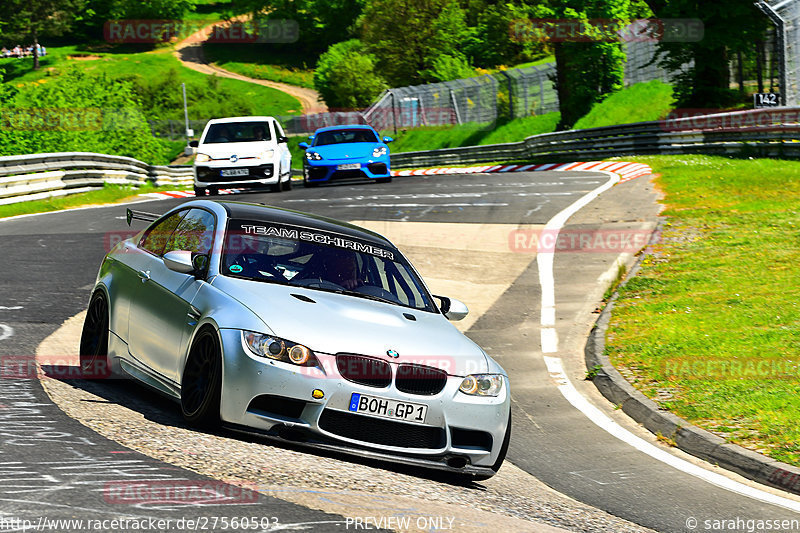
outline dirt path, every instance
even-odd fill
[[[210,25],[198,31],[176,44],[174,54],[183,65],[193,70],[209,75],[215,75],[270,87],[276,89],[292,96],[299,100],[304,114],[324,112],[328,110],[326,104],[320,100],[319,93],[312,89],[295,86],[283,83],[252,78],[226,70],[210,63],[205,59],[202,48],[202,43],[207,40],[214,26]],[[242,15],[231,20],[236,21],[247,20],[250,15]]]

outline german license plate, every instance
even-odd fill
[[[249,171],[246,167],[241,169],[224,169],[220,171],[222,176],[226,177],[239,176],[247,176],[249,173]]]
[[[424,423],[427,412],[427,405],[399,401],[356,393],[352,393],[349,408],[350,412],[360,413],[397,420],[419,423]]]
[[[361,168],[361,165],[358,163],[350,163],[346,164],[341,164],[337,166],[337,170],[356,170]]]

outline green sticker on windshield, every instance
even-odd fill
[[[243,267],[240,265],[234,264],[235,265],[231,265],[229,268],[230,271],[235,273],[239,273],[243,271]]]

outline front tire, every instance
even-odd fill
[[[194,189],[194,193],[196,197],[204,197],[206,194],[206,189],[202,187],[196,187],[195,185]]]
[[[102,291],[98,290],[91,298],[84,323],[80,343],[80,363],[81,377],[88,379],[107,377],[109,372],[108,359],[109,321],[108,307],[105,295]]]
[[[288,191],[292,190],[292,189],[291,171],[287,178],[286,182],[283,183],[283,189],[284,191]]]
[[[217,335],[213,329],[207,328],[199,333],[193,343],[184,370],[181,386],[181,406],[183,417],[189,424],[200,427],[210,427],[218,424],[220,419],[221,376],[221,352]]]

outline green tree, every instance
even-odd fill
[[[30,38],[33,42],[33,70],[39,70],[39,38],[43,36],[54,36],[61,35],[70,29],[86,5],[88,0],[4,0],[3,13],[0,17],[3,22],[3,31],[4,35],[16,36],[23,39]]]
[[[375,72],[375,58],[370,54],[365,52],[363,46],[360,41],[353,39],[332,45],[319,59],[314,76],[314,85],[328,105],[333,108],[360,109],[369,105],[387,86],[386,82]]]
[[[518,23],[530,18],[537,18],[545,12],[540,5],[530,6],[512,2],[496,2],[481,0],[470,0],[467,9],[467,22],[474,30],[472,37],[465,44],[463,50],[465,54],[476,67],[491,68],[500,65],[512,65],[525,62],[551,54],[551,49],[545,43],[515,35],[514,29]]]
[[[731,0],[727,2],[698,2],[694,0],[645,0],[657,17],[664,19],[700,19],[703,24],[703,36],[701,40],[692,42],[661,42],[658,49],[665,54],[660,62],[663,67],[674,72],[673,80],[677,105],[698,108],[722,108],[733,104],[738,96],[730,88],[729,60],[732,52],[744,51],[763,38],[768,22],[765,16],[756,8],[751,0]],[[694,64],[684,69],[690,62]]]
[[[625,54],[621,43],[601,30],[593,31],[590,20],[610,20],[626,22],[633,11],[629,0],[554,0],[549,5],[553,16],[558,19],[572,20],[584,23],[587,32],[578,40],[556,41],[552,43],[557,69],[555,84],[558,93],[561,118],[559,129],[570,129],[578,119],[589,112],[593,104],[602,100],[606,95],[623,87]]]
[[[471,38],[473,30],[467,25],[465,12],[456,0],[374,0],[368,4],[358,22],[363,41],[368,51],[374,54],[378,61],[378,69],[393,86],[407,85],[438,81],[434,62],[442,56],[459,57],[462,46]]]
[[[86,8],[75,25],[73,33],[86,40],[95,40],[103,38],[103,29],[106,22],[112,20],[142,19],[147,20],[181,20],[190,12],[194,10],[196,4],[195,0],[88,0]]]
[[[251,13],[256,17],[267,17],[271,19],[286,19],[296,21],[299,29],[299,41],[290,45],[292,51],[316,55],[321,53],[335,43],[355,37],[355,22],[361,13],[366,0],[236,0],[235,9],[240,13]],[[274,45],[279,47],[288,45]]]

